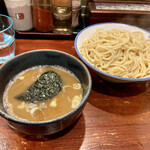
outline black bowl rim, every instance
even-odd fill
[[[87,74],[89,81],[89,87],[88,91],[84,97],[84,98],[79,106],[70,112],[58,118],[50,120],[42,121],[36,121],[38,122],[32,121],[28,121],[14,118],[9,115],[1,110],[0,111],[0,115],[6,119],[6,120],[17,123],[27,125],[34,125],[34,126],[50,124],[54,123],[59,122],[70,117],[81,109],[86,103],[91,92],[92,88],[92,79],[89,71],[85,65],[84,65],[82,61],[79,60],[79,59],[72,55],[66,52],[60,51],[61,50],[47,49],[35,49],[37,50],[33,50],[22,53],[9,60],[3,64],[2,65],[0,68],[0,70],[5,67],[6,64],[11,63],[11,61],[12,61],[17,58],[22,56],[23,55],[30,54],[30,53],[47,52],[55,52],[60,54],[67,55],[67,56],[72,58],[73,60],[78,62],[85,70]]]

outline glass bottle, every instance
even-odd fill
[[[79,27],[81,23],[81,1],[79,0],[72,0],[72,27],[75,28]]]
[[[53,24],[53,20],[52,9],[51,0],[32,0],[32,5],[33,17],[33,21],[34,29],[40,32],[47,32],[52,31]]]
[[[72,0],[52,0],[53,14],[53,32],[56,33],[64,34],[68,34],[72,33]]]

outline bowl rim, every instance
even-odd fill
[[[146,31],[146,30],[136,26],[122,23],[112,22],[106,22],[102,23],[99,23],[91,25],[88,26],[83,29],[79,32],[75,38],[74,45],[76,51],[78,55],[84,63],[92,69],[101,74],[112,78],[112,79],[116,79],[122,81],[120,80],[124,81],[135,82],[141,81],[145,81],[150,80],[150,77],[136,78],[129,78],[121,77],[109,74],[100,70],[96,68],[86,61],[80,53],[78,48],[77,45],[78,39],[80,35],[80,33],[81,35],[83,31],[84,32],[88,29],[95,26],[98,26],[110,24],[111,26],[111,24],[125,26],[134,28],[138,30],[140,30],[145,33],[149,35],[150,37],[150,32],[148,31]]]
[[[75,61],[82,65],[82,66],[86,72],[89,80],[89,85],[88,90],[86,94],[82,100],[82,101],[79,106],[74,109],[66,114],[57,118],[49,120],[41,121],[28,121],[21,119],[17,119],[11,116],[4,112],[5,111],[0,110],[0,116],[4,117],[7,120],[12,122],[31,126],[34,125],[36,126],[41,125],[51,124],[54,123],[59,122],[66,119],[70,117],[77,112],[83,107],[84,107],[84,106],[88,100],[89,97],[92,89],[92,79],[90,73],[88,69],[85,64],[76,57],[66,52],[58,50],[52,49],[35,49],[37,50],[33,50],[22,53],[17,55],[13,58],[9,60],[0,66],[0,72],[1,70],[1,69],[5,67],[5,65],[6,65],[15,59],[24,55],[32,53],[45,52],[56,53],[54,52],[65,55],[72,58]]]

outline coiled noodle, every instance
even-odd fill
[[[150,75],[150,39],[146,39],[141,31],[134,31],[132,32],[124,30],[117,29],[107,30],[101,29],[97,29],[96,31],[89,39],[85,40],[79,50],[84,59],[88,62],[93,66],[100,70],[112,75],[129,78],[139,78],[146,77]]]

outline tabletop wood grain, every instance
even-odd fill
[[[35,137],[18,133],[9,127],[4,119],[0,116],[0,150],[52,150],[50,149],[59,150],[150,150],[150,82],[135,83],[125,84],[118,84],[108,83],[100,78],[93,72],[89,69],[92,77],[93,83],[92,91],[87,103],[81,116],[71,127],[63,131],[56,135],[40,137],[40,136]],[[74,41],[70,40],[43,40],[21,39],[16,39],[16,55],[28,51],[39,49],[55,49],[59,50],[64,51],[78,57],[75,51],[74,46]]]

